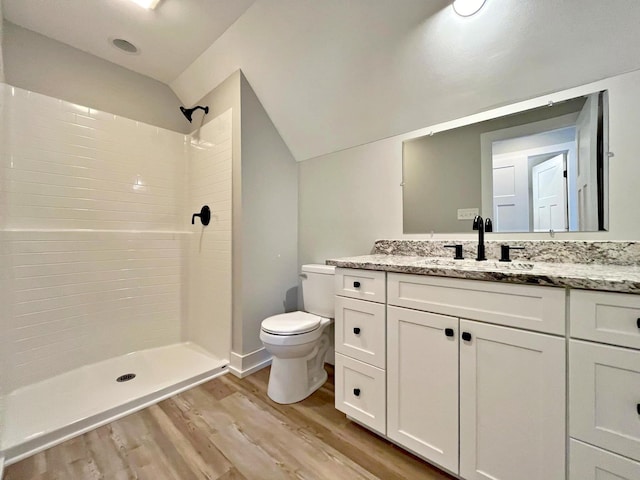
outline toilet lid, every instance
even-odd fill
[[[279,335],[293,335],[311,332],[319,327],[322,317],[305,312],[297,311],[269,317],[262,322],[261,328],[266,332]]]

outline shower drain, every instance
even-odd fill
[[[137,375],[133,373],[129,373],[120,376],[115,380],[118,382],[124,382],[129,381],[135,378],[136,376]]]

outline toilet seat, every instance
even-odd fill
[[[298,311],[267,317],[261,324],[262,331],[271,335],[288,336],[299,335],[312,332],[320,327],[323,317],[305,312]]]

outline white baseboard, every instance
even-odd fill
[[[4,456],[0,456],[0,480],[2,480],[4,473]]]
[[[232,374],[240,378],[243,378],[266,367],[271,364],[271,356],[264,347],[247,354],[242,355],[231,351],[229,370]]]

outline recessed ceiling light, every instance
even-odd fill
[[[138,5],[144,8],[149,9],[153,9],[156,7],[160,0],[130,0],[132,1]]]
[[[139,53],[139,49],[135,45],[128,41],[124,39],[120,38],[110,38],[110,42],[113,46],[126,53],[131,54],[135,54]]]
[[[467,17],[472,15],[476,13],[481,9],[484,4],[486,0],[455,0],[453,3],[453,8],[456,13],[461,16]]]

